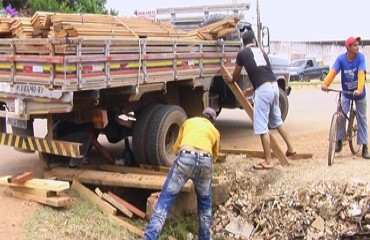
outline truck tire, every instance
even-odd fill
[[[324,81],[327,75],[327,73],[325,72],[323,72],[320,77],[320,80],[323,81]]]
[[[299,82],[304,82],[305,81],[305,77],[304,74],[300,73],[302,74],[299,74],[298,79]]]
[[[153,117],[153,114],[163,105],[156,103],[147,106],[138,113],[135,124],[133,128],[132,142],[132,146],[135,158],[136,161],[140,164],[149,164],[150,162],[147,155],[147,150],[146,152],[147,147],[146,142],[149,124]]]
[[[286,118],[288,113],[289,107],[288,97],[283,89],[279,88],[279,105],[281,112],[281,117],[284,122]]]
[[[187,118],[187,115],[181,107],[174,105],[165,105],[160,108],[153,116],[153,118],[149,125],[147,139],[147,153],[150,158],[150,162],[154,165],[165,166],[169,166],[173,163],[175,158],[175,154],[173,153],[172,148],[176,141],[178,134],[179,130],[181,126]]]

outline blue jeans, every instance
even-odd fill
[[[356,115],[358,124],[358,128],[357,139],[358,144],[368,144],[367,125],[367,115],[366,117],[367,104],[366,97],[360,100],[355,100],[356,110]],[[350,107],[350,102],[351,100],[343,96],[341,102],[344,114],[345,113],[346,115],[349,111]],[[342,140],[344,136],[344,126],[346,119],[341,118],[341,122],[339,123],[338,138],[340,140]]]
[[[211,190],[212,184],[213,164],[211,156],[200,156],[196,154],[183,153],[179,153],[175,161],[172,165],[169,172],[150,221],[145,231],[144,239],[149,240],[158,239],[162,228],[169,212],[180,191],[189,178],[193,180],[197,197],[198,215],[198,225],[199,223],[198,235],[200,240],[210,240],[210,231],[212,220],[212,203]]]

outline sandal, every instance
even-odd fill
[[[259,163],[258,164],[253,166],[253,169],[258,170],[269,170],[274,168],[274,166],[272,165],[267,164],[263,162]]]

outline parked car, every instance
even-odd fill
[[[316,59],[300,59],[302,60],[298,60],[291,62],[290,67],[290,81],[308,81],[308,82],[312,79],[319,79],[323,81],[329,72],[330,70],[329,66],[320,64],[319,63]]]

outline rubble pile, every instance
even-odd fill
[[[258,179],[251,179],[251,176],[245,174],[241,177],[234,177],[234,183],[230,198],[224,205],[220,205],[214,216],[212,230],[214,235],[227,239],[370,239],[370,184],[361,182],[349,183],[326,181],[315,183],[308,187],[293,189],[283,188],[271,190],[268,185],[263,195],[258,194]],[[253,180],[257,180],[257,184],[252,184]],[[270,192],[276,195],[269,196]],[[248,180],[249,184],[244,180]]]

